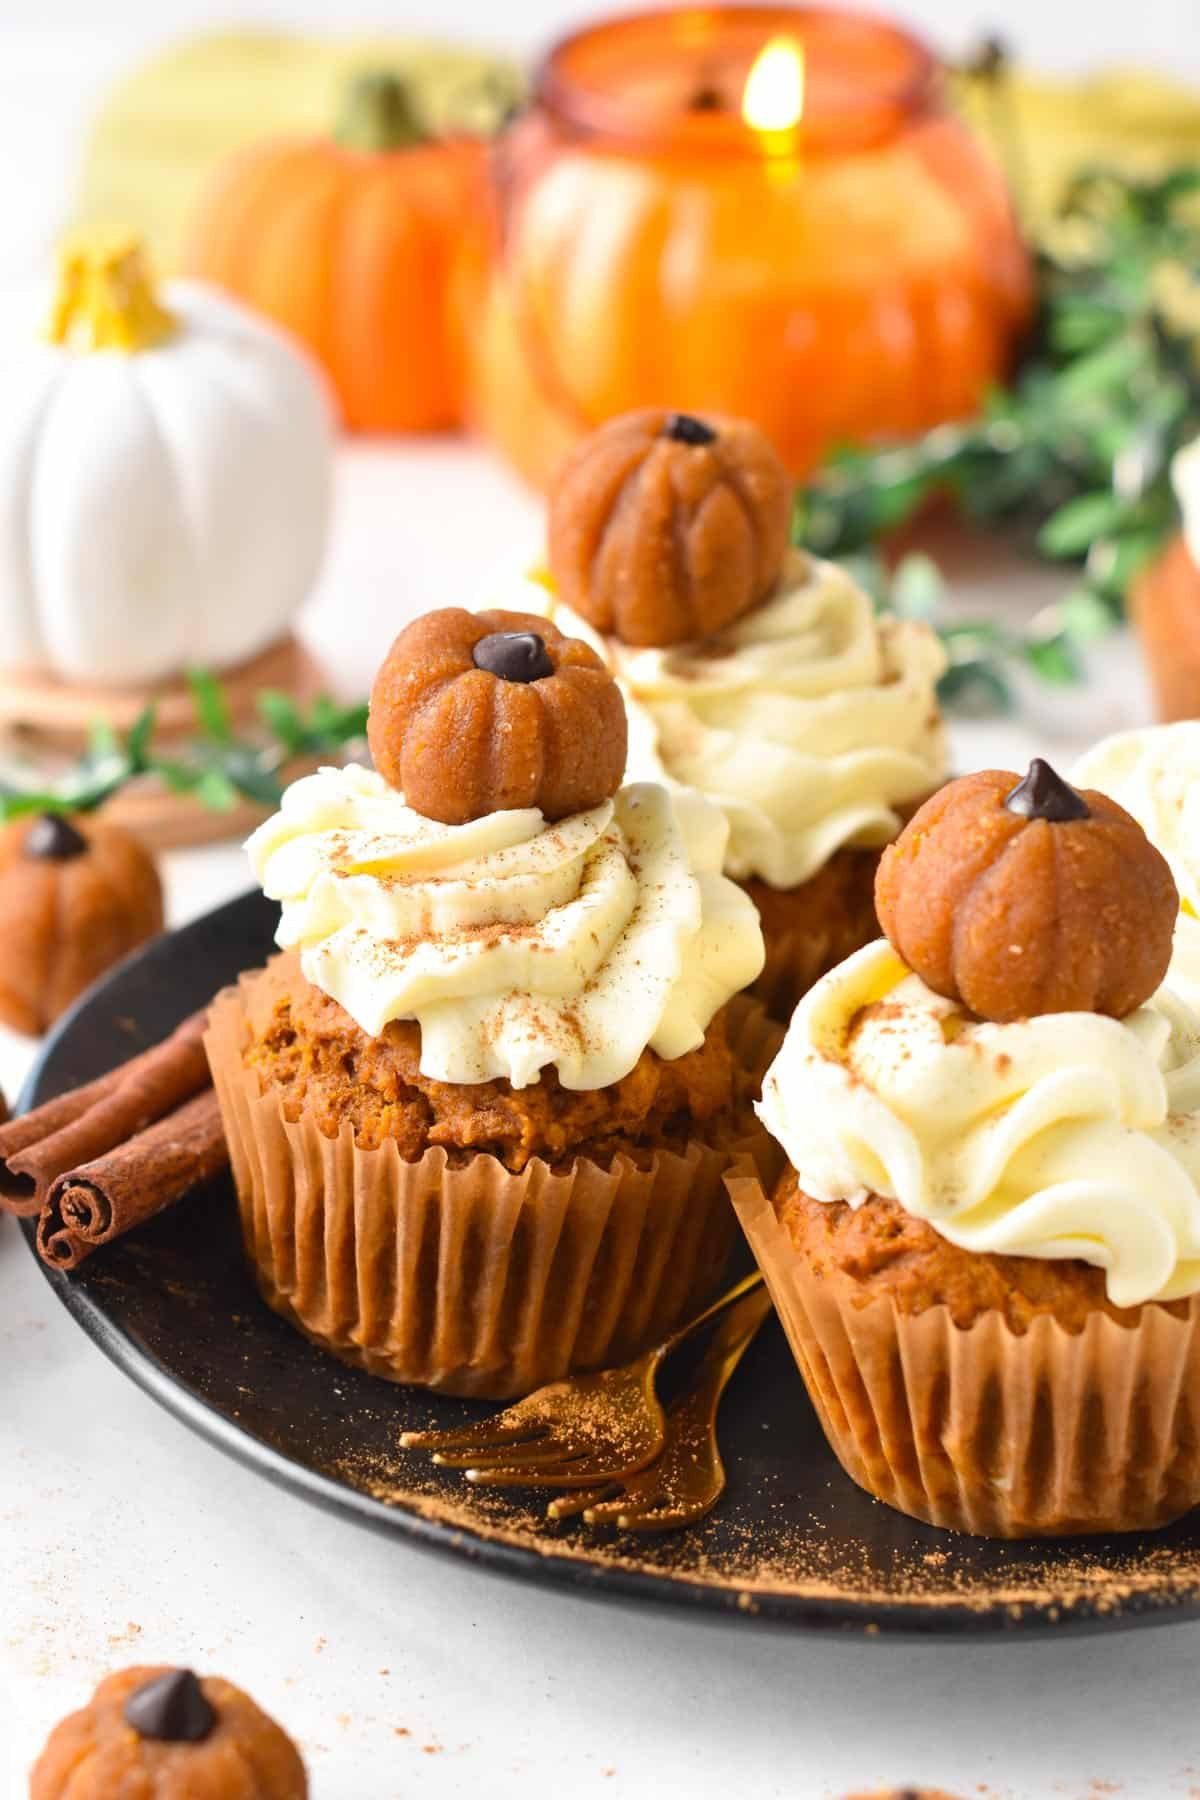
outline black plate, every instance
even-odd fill
[[[133,1237],[95,1256],[76,1277],[47,1272],[47,1279],[74,1318],[115,1363],[183,1422],[268,1478],[359,1522],[520,1577],[604,1595],[813,1628],[928,1634],[1101,1630],[1200,1615],[1200,1516],[1152,1537],[1039,1544],[992,1544],[921,1527],[871,1500],[846,1478],[828,1451],[778,1328],[770,1322],[735,1377],[721,1421],[730,1486],[718,1511],[698,1528],[657,1539],[601,1538],[578,1527],[547,1526],[537,1494],[489,1493],[396,1448],[402,1428],[455,1423],[490,1409],[381,1383],[316,1351],[261,1303],[241,1261],[232,1189],[227,1179],[194,1196]],[[269,951],[277,911],[254,893],[230,904],[124,964],[65,1020],[47,1046],[23,1096],[29,1106],[102,1072],[170,1027]]]

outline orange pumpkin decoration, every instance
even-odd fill
[[[326,369],[346,424],[351,431],[386,433],[437,430],[462,420],[463,354],[454,323],[451,286],[459,235],[477,200],[485,152],[479,141],[425,139],[401,80],[379,73],[356,82],[331,139],[274,141],[234,156],[218,173],[198,210],[185,259],[186,273],[213,282],[292,332]]]
[[[622,780],[627,752],[627,721],[621,693],[596,652],[536,615],[448,608],[419,617],[398,636],[378,674],[371,695],[368,738],[376,769],[423,817],[458,825],[496,811],[535,806],[551,821],[595,807],[615,793]]]
[[[712,634],[766,597],[778,578],[789,536],[793,485],[772,446],[755,426],[743,421],[646,409],[616,418],[583,441],[563,466],[550,495],[548,530],[549,565],[560,597],[593,626],[634,646],[663,646]]]
[[[30,1777],[30,1800],[114,1800],[118,1795],[138,1800],[199,1800],[208,1796],[237,1796],[239,1800],[306,1800],[309,1786],[300,1756],[289,1736],[244,1693],[222,1678],[197,1679],[189,1670],[130,1668],[105,1679],[87,1706],[57,1725]]]
[[[1144,1003],[1161,986],[1171,957],[1180,899],[1166,862],[1131,815],[1101,792],[1071,788],[1038,758],[1022,781],[1010,772],[988,770],[950,783],[923,805],[882,858],[875,885],[879,922],[899,956],[933,991],[959,1002],[978,1017],[999,1022],[1056,1012],[1090,1011],[1122,1018]]]
[[[1131,611],[1155,697],[1158,717],[1165,722],[1200,718],[1200,568],[1193,559],[1181,533],[1135,579],[1131,597]]]

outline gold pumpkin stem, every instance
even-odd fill
[[[425,141],[429,135],[420,119],[410,86],[403,78],[390,70],[365,71],[352,81],[345,95],[333,134],[336,142],[344,148],[370,154],[386,153],[413,147]]]
[[[88,231],[66,242],[60,256],[58,285],[47,330],[50,341],[82,350],[116,350],[131,354],[159,345],[176,330],[176,318],[160,304],[139,238],[132,232]]]

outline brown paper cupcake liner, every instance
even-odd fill
[[[621,1154],[606,1168],[582,1156],[564,1173],[535,1159],[518,1175],[484,1152],[453,1168],[441,1147],[405,1163],[393,1141],[361,1150],[348,1121],[333,1140],[304,1112],[292,1123],[277,1092],[260,1093],[258,1076],[242,1062],[243,987],[219,994],[212,1008],[207,1046],[229,1142],[246,1251],[266,1302],[323,1347],[378,1376],[458,1394],[504,1398],[528,1392],[573,1370],[617,1365],[669,1333],[712,1294],[722,1275],[737,1228],[722,1179],[734,1156],[761,1158],[765,1179],[774,1160],[770,1140],[755,1123],[723,1145],[690,1140],[682,1153],[657,1150],[638,1163]],[[762,1072],[778,1045],[778,1032],[755,1006],[740,1012],[733,1044],[738,1067]]]
[[[993,1310],[965,1329],[954,1325],[944,1305],[908,1316],[884,1298],[861,1306],[851,1277],[817,1276],[789,1240],[757,1175],[747,1165],[726,1179],[735,1209],[762,1272],[823,1429],[845,1472],[868,1492],[914,1519],[968,1533],[1004,1539],[1146,1530],[1169,1524],[1200,1503],[1200,1295],[1181,1314],[1147,1303],[1131,1327],[1097,1311],[1073,1334],[1047,1314],[1019,1335]]]

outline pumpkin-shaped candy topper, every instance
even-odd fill
[[[286,1733],[243,1692],[222,1678],[198,1678],[189,1670],[133,1667],[106,1678],[87,1706],[63,1720],[53,1731],[30,1778],[30,1800],[112,1800],[119,1795],[137,1795],[138,1800],[187,1800],[236,1794],[239,1800],[307,1800],[308,1784],[300,1754]]]
[[[664,646],[708,636],[764,599],[777,582],[789,536],[793,487],[783,465],[763,433],[751,423],[710,415],[706,419],[651,408],[617,417],[584,440],[567,459],[552,488],[549,505],[548,548],[550,568],[561,598],[599,631],[612,634],[631,646]]]
[[[1042,759],[1035,759],[1024,779],[1003,771],[985,771],[951,782],[924,804],[882,858],[875,887],[880,924],[899,955],[930,989],[960,1003],[980,1018],[1001,1022],[1053,1012],[1090,1011],[1122,1018],[1144,1003],[1162,983],[1170,960],[1180,900],[1167,864],[1132,817],[1104,793],[1070,788]]]
[[[552,821],[595,806],[615,793],[623,777],[627,748],[627,721],[622,697],[610,673],[591,647],[567,637],[538,615],[447,608],[419,617],[397,637],[376,679],[371,696],[368,739],[377,770],[422,816],[457,825],[499,810],[534,807]]]
[[[31,1036],[41,1034],[90,984],[123,956],[163,929],[163,894],[155,863],[137,839],[122,829],[89,819],[46,814],[13,822],[0,832],[0,1021]]]
[[[132,687],[177,677],[194,665],[223,669],[248,661],[282,640],[307,596],[323,556],[332,477],[332,430],[329,404],[318,374],[280,335],[210,289],[172,282],[159,294],[134,236],[93,231],[71,241],[63,251],[47,342],[34,339],[0,358],[5,402],[0,412],[0,667],[43,672],[86,686]]]

